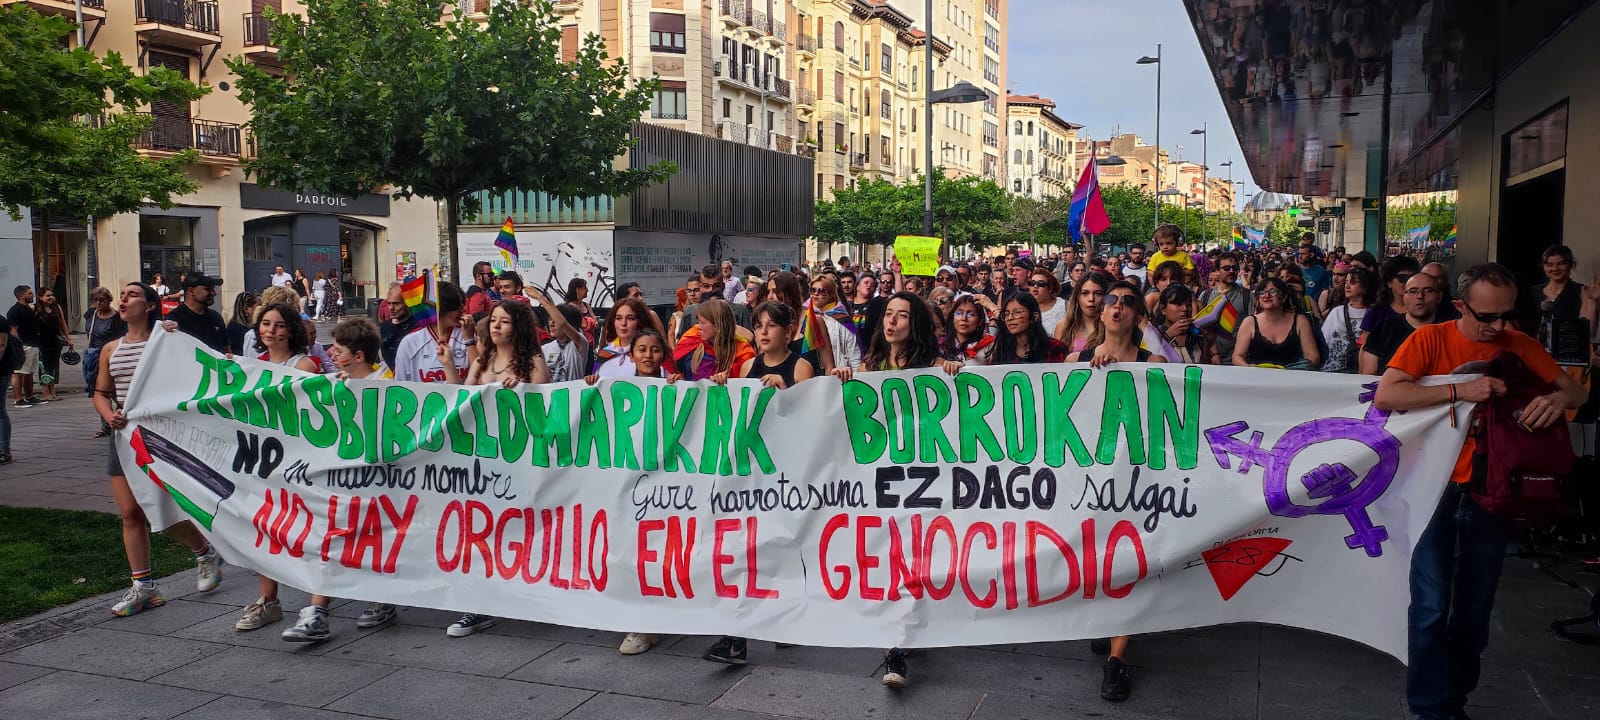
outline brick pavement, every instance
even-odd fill
[[[131,718],[336,720],[342,718],[409,720],[516,718],[594,719],[639,716],[655,719],[860,718],[988,719],[1099,717],[1118,719],[1402,719],[1402,665],[1363,646],[1319,634],[1264,625],[1235,625],[1139,637],[1133,644],[1134,696],[1118,706],[1098,701],[1099,666],[1082,642],[937,649],[912,654],[912,687],[896,694],[877,684],[878,650],[784,647],[754,641],[746,668],[718,666],[697,659],[711,638],[669,637],[647,655],[621,657],[618,634],[511,620],[469,638],[447,640],[442,629],[454,616],[438,610],[404,609],[399,624],[372,632],[354,628],[359,602],[335,605],[334,638],[320,645],[294,646],[277,639],[285,624],[240,634],[231,625],[256,588],[247,572],[231,567],[221,589],[205,596],[193,594],[192,571],[161,581],[170,604],[125,620],[108,615],[115,592],[0,627],[0,720]],[[1507,561],[1483,682],[1471,708],[1474,718],[1573,719],[1600,717],[1600,648],[1561,642],[1546,628],[1552,619],[1582,614],[1588,598],[1521,559]],[[89,438],[96,425],[86,397],[78,395],[62,402],[15,412],[17,463],[0,469],[0,504],[111,511],[102,472],[106,441]],[[305,594],[285,588],[282,601],[289,616],[308,601]],[[1593,590],[1600,580],[1589,574],[1578,579]]]

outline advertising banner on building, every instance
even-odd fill
[[[572,278],[583,278],[587,283],[590,306],[609,308],[612,304],[617,277],[612,253],[612,230],[575,230],[561,229],[539,230],[519,229],[514,233],[519,252],[515,267],[508,267],[505,256],[494,243],[499,230],[463,230],[459,232],[457,266],[464,282],[470,282],[470,268],[479,261],[490,262],[496,272],[512,269],[520,275],[527,286],[540,291],[557,303],[566,301],[567,288]]]
[[[742,277],[743,269],[748,266],[759,267],[763,273],[799,262],[799,246],[796,239],[715,234],[705,235],[644,231],[618,230],[615,239],[619,280],[638,282],[649,305],[672,304],[676,301],[676,291],[684,286],[689,276],[698,272],[707,264],[718,265],[725,260],[733,263],[736,276]]]
[[[159,528],[185,519],[199,525],[227,560],[319,594],[619,631],[742,636],[807,645],[916,647],[1033,642],[1144,633],[1233,622],[1267,622],[1337,634],[1404,659],[1410,554],[1434,509],[1466,430],[1444,421],[1445,407],[1391,414],[1373,408],[1370,378],[1231,367],[1045,365],[861,374],[849,383],[822,377],[782,391],[739,379],[726,385],[629,379],[504,388],[339,380],[213,353],[189,337],[158,332],[134,380],[117,446],[139,500]]]

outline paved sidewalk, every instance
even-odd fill
[[[342,718],[409,720],[516,718],[752,719],[925,718],[936,720],[1102,717],[1116,719],[1403,719],[1403,666],[1355,643],[1313,633],[1261,625],[1235,625],[1135,638],[1134,696],[1119,706],[1098,700],[1099,666],[1082,641],[920,651],[911,655],[911,688],[894,693],[877,684],[878,650],[779,647],[754,641],[749,667],[718,666],[697,659],[712,638],[670,636],[648,654],[624,658],[616,652],[620,634],[509,620],[470,638],[448,639],[443,630],[454,614],[409,608],[392,627],[362,631],[353,626],[361,603],[336,604],[333,639],[311,647],[285,644],[277,636],[292,620],[250,633],[236,633],[231,625],[256,590],[249,572],[229,567],[221,590],[195,596],[192,570],[161,581],[169,605],[126,619],[109,616],[116,592],[0,627],[0,719],[133,718],[335,720]],[[1588,597],[1521,559],[1508,559],[1484,677],[1471,709],[1474,719],[1600,718],[1600,648],[1560,641],[1547,629],[1550,620],[1583,614]],[[0,469],[0,504],[111,510],[102,474],[106,441],[89,438],[97,426],[84,396],[15,413],[17,463]],[[307,602],[306,595],[285,587],[282,600],[289,616]],[[1592,591],[1600,577],[1578,576]]]

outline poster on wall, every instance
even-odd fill
[[[395,280],[399,281],[403,281],[409,278],[415,277],[418,271],[417,262],[417,252],[396,252],[396,259]]]
[[[707,264],[718,264],[725,260],[732,262],[739,273],[747,266],[758,266],[764,273],[799,261],[799,248],[796,239],[714,234],[695,234],[620,230],[616,232],[617,274],[622,281],[638,282],[643,290],[646,304],[674,304],[677,290],[683,287],[689,276]]]
[[[568,285],[573,278],[583,278],[587,283],[591,307],[611,307],[618,277],[613,261],[612,230],[517,230],[515,234],[518,256],[514,267],[508,266],[505,255],[494,245],[499,230],[484,229],[459,231],[457,265],[464,279],[474,264],[481,261],[489,262],[497,273],[509,269],[519,273],[527,286],[540,291],[556,303],[566,302]]]

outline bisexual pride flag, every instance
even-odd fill
[[[1086,165],[1070,200],[1068,224],[1068,230],[1073,244],[1080,243],[1083,233],[1098,234],[1108,229],[1110,224],[1098,183],[1096,163],[1091,159]]]
[[[495,247],[500,250],[509,270],[514,269],[520,256],[516,240],[513,220],[507,216],[494,242]]]

